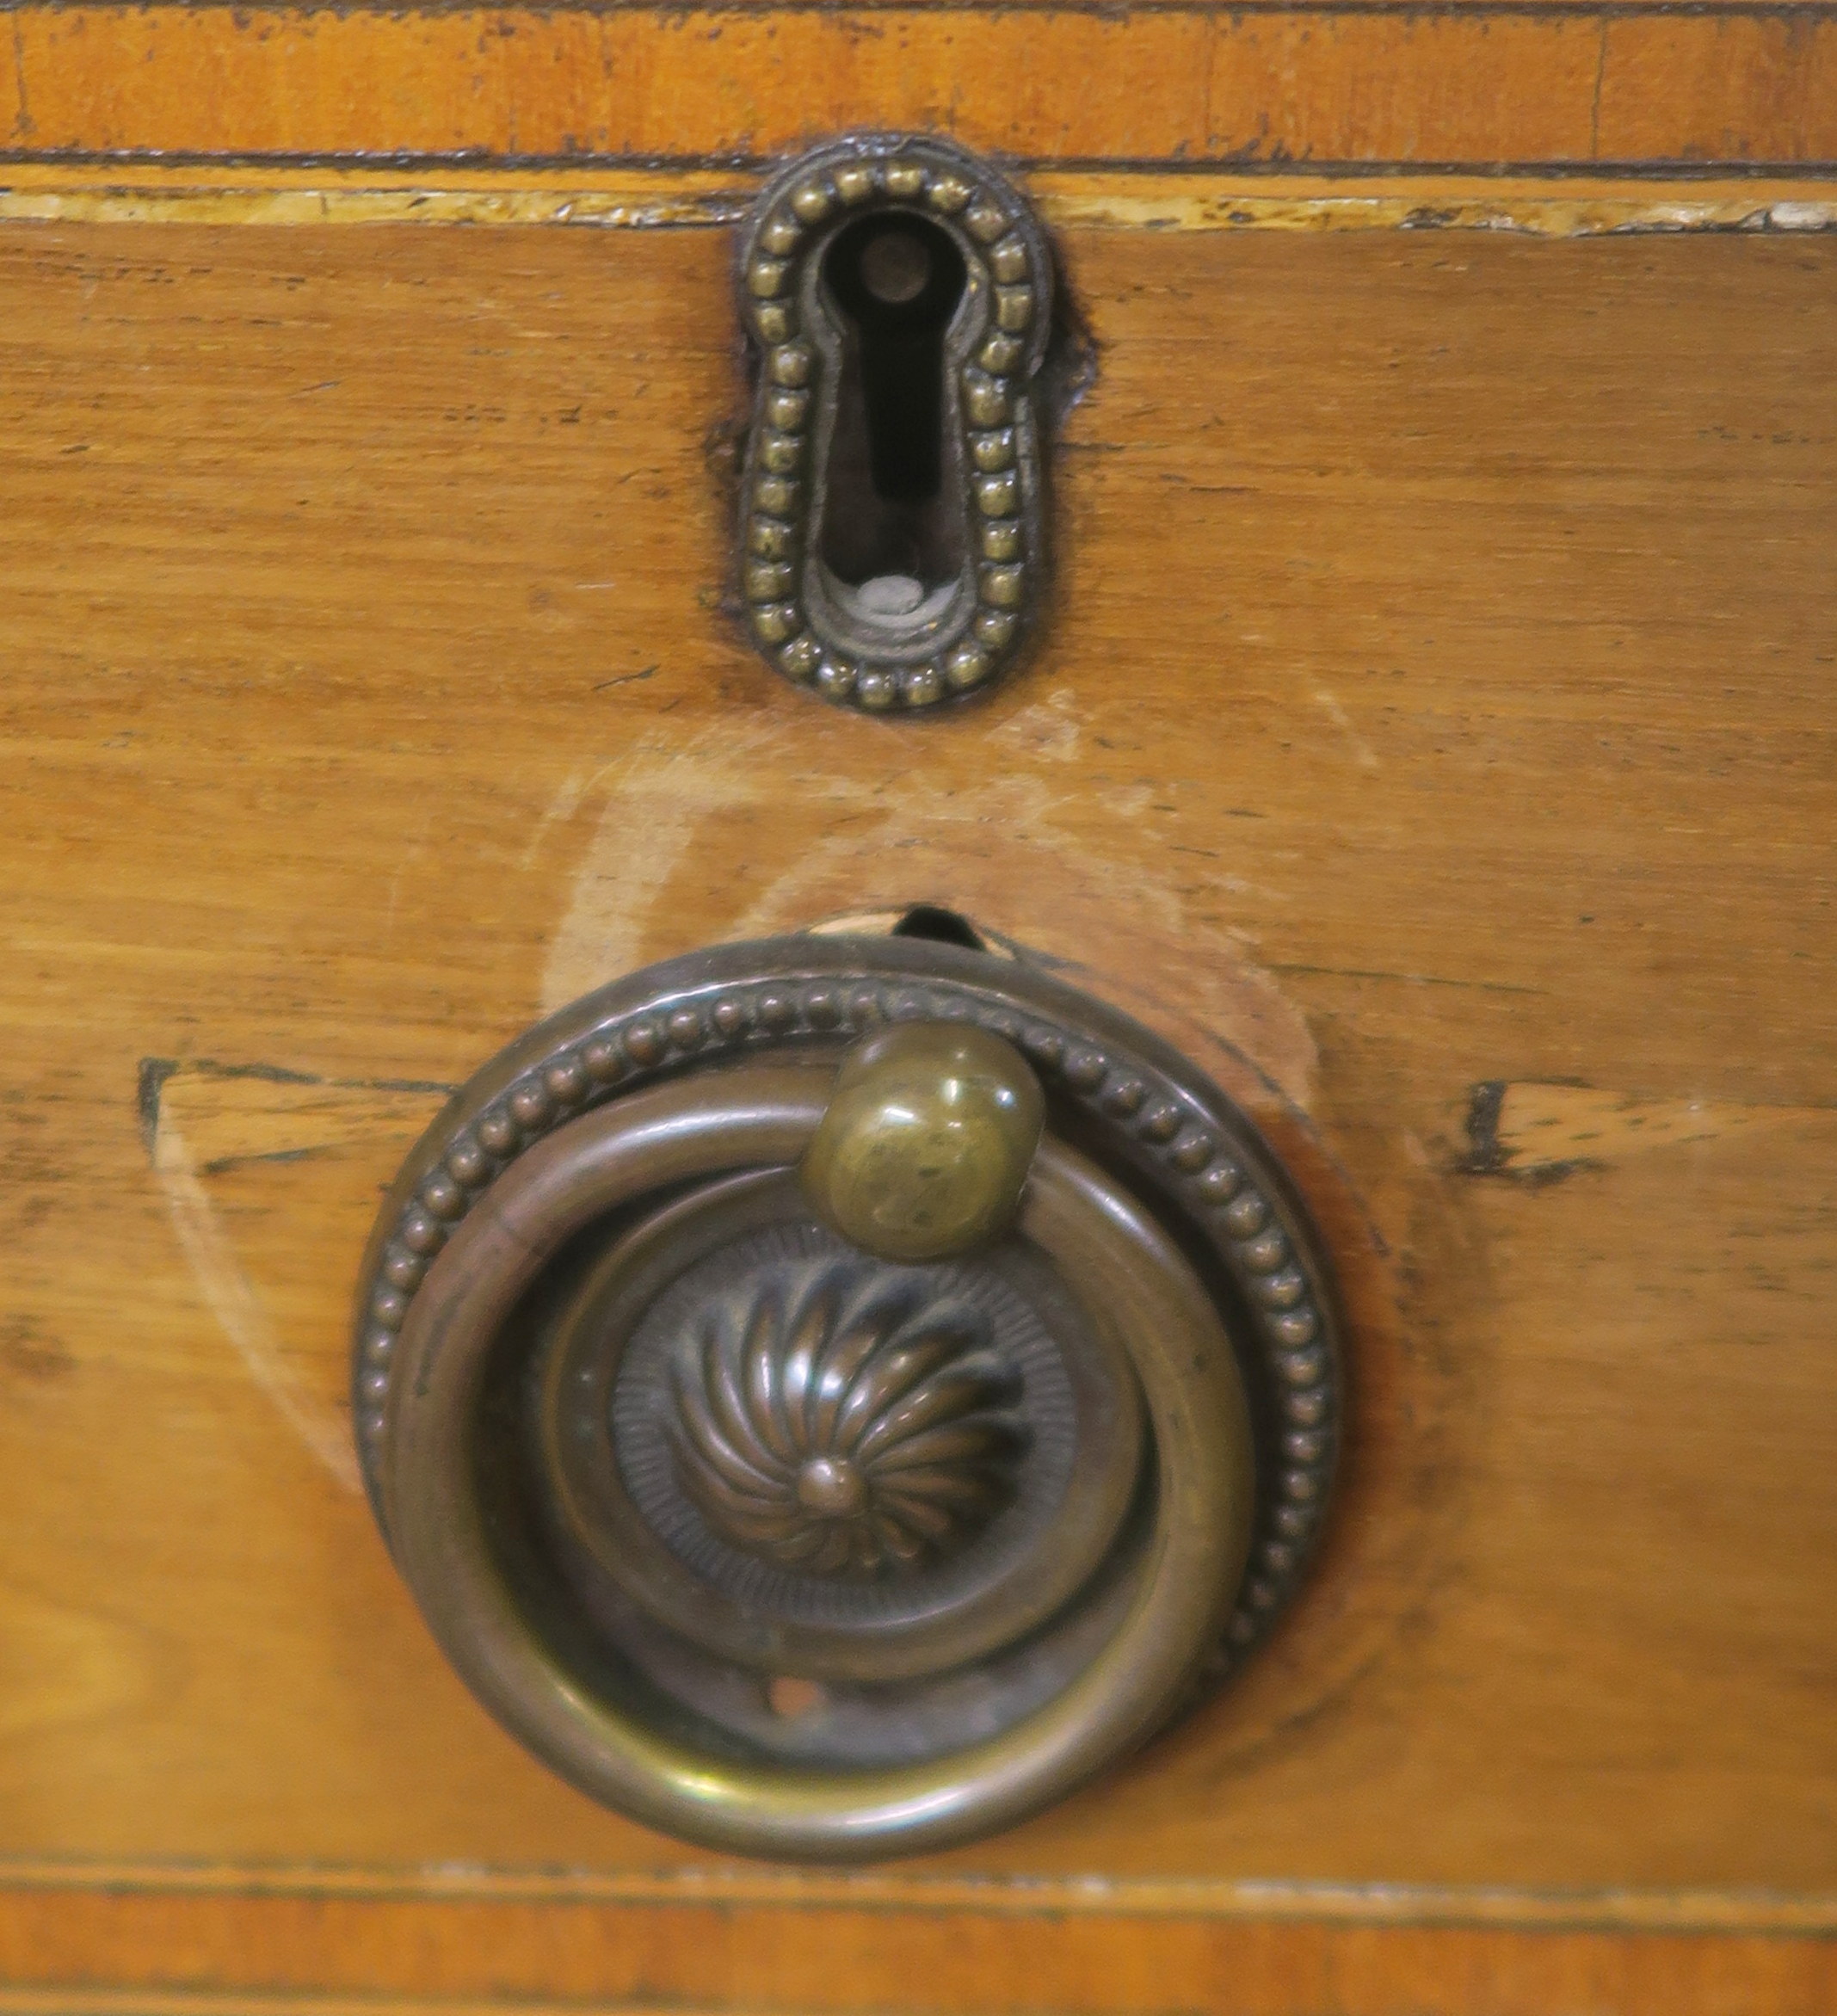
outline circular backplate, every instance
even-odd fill
[[[1339,1381],[1331,1290],[1310,1227],[1252,1126],[1214,1087],[1147,1030],[1022,961],[928,941],[803,936],[717,949],[621,981],[543,1025],[478,1075],[416,1150],[384,1211],[366,1266],[354,1363],[360,1447],[378,1517],[437,1637],[480,1698],[535,1750],[590,1793],[676,1833],[745,1852],[853,1859],[970,1838],[1033,1809],[1116,1759],[1246,1654],[1291,1591],[1319,1528],[1335,1449]],[[1044,1088],[1047,1125],[1014,1230],[975,1251],[912,1266],[863,1255],[817,1220],[795,1177],[849,1044],[908,1021],[971,1024],[1016,1046]]]

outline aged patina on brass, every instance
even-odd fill
[[[381,1218],[366,1270],[354,1363],[361,1452],[379,1520],[430,1625],[464,1678],[506,1725],[583,1790],[669,1832],[748,1853],[855,1859],[968,1839],[1022,1817],[1119,1758],[1248,1652],[1293,1586],[1319,1527],[1337,1437],[1338,1387],[1331,1290],[1309,1226],[1254,1131],[1215,1088],[1144,1029],[1020,959],[913,939],[820,936],[722,948],[632,976],[540,1026],[478,1076],[415,1150]]]
[[[1028,201],[1005,176],[956,143],[928,135],[866,133],[827,143],[792,162],[762,191],[742,233],[736,275],[755,379],[745,459],[740,527],[740,583],[754,642],[777,669],[834,702],[873,712],[926,710],[985,687],[1014,656],[1035,616],[1045,556],[1037,381],[1051,330],[1052,269],[1046,239]]]
[[[986,1030],[934,1023],[902,1025],[866,1039],[842,1061],[820,1127],[801,1165],[805,1190],[821,1216],[860,1249],[888,1261],[923,1261],[975,1248],[1011,1224],[1043,1129],[1045,1108],[1038,1081],[1014,1046]]]

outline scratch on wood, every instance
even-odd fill
[[[452,1087],[437,1082],[387,1078],[340,1080],[259,1062],[236,1063],[147,1057],[139,1066],[136,1088],[137,1118],[182,1250],[206,1304],[255,1381],[302,1442],[343,1488],[355,1493],[361,1486],[341,1411],[299,1384],[292,1375],[274,1320],[239,1259],[203,1180],[250,1163],[283,1163],[372,1141],[398,1148],[418,1135]]]
[[[202,1186],[182,1134],[168,1115],[157,1126],[153,1163],[179,1242],[202,1297],[251,1377],[302,1442],[342,1487],[354,1495],[361,1488],[354,1452],[339,1415],[299,1389],[287,1372],[275,1326],[238,1259]]]
[[[527,871],[533,865],[551,829],[570,817],[577,808],[591,779],[589,774],[576,770],[566,778],[533,828],[521,855],[520,866]]]
[[[660,669],[660,665],[653,663],[638,671],[614,676],[595,683],[591,689],[595,693],[607,691],[629,684],[647,681],[655,676]]]
[[[1377,771],[1380,767],[1379,759],[1358,731],[1346,710],[1335,695],[1325,687],[1317,687],[1313,697],[1344,738],[1359,767],[1368,771]]]

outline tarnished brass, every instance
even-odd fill
[[[721,1537],[748,1553],[817,1576],[911,1571],[933,1555],[957,1551],[1008,1502],[1026,1433],[1005,1409],[1013,1384],[995,1353],[984,1312],[842,1257],[823,1257],[762,1271],[747,1292],[706,1307],[675,1343],[674,1448],[681,1483]],[[747,1388],[749,1404],[734,1408],[730,1396]]]
[[[899,1026],[865,1039],[842,1062],[824,1118],[801,1166],[806,1192],[823,1218],[860,1248],[883,1259],[910,1262],[940,1259],[986,1243],[1012,1223],[1045,1122],[1044,1100],[1037,1079],[1014,1046],[986,1030],[940,1023]]]
[[[1038,379],[1051,333],[1052,259],[1033,208],[1008,176],[954,142],[923,134],[860,133],[823,144],[791,163],[763,188],[741,234],[735,278],[755,375],[741,505],[739,577],[753,641],[778,670],[835,703],[878,713],[924,712],[985,687],[1016,655],[1036,614],[1045,557]]]
[[[1335,1451],[1338,1391],[1331,1293],[1309,1227],[1244,1116],[1153,1036],[1030,965],[955,945],[829,935],[726,948],[632,977],[535,1029],[462,1091],[411,1157],[381,1218],[365,1272],[354,1365],[360,1446],[379,1520],[436,1637],[478,1698],[533,1750],[589,1793],[672,1833],[743,1853],[851,1860],[963,1840],[1013,1822],[1119,1760],[1248,1651],[1293,1584],[1318,1528]]]

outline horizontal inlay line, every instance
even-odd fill
[[[540,15],[588,19],[643,15],[667,24],[703,18],[755,21],[762,16],[911,14],[928,18],[986,17],[998,7],[1001,14],[1094,19],[1114,24],[1125,18],[1118,0],[846,0],[845,9],[835,0],[684,0],[679,4],[658,4],[657,0],[559,0],[556,4],[532,5],[530,0],[481,7],[473,0],[423,0],[408,7],[373,0],[346,5],[323,0],[299,6],[277,0],[161,0],[145,1],[134,10],[180,11],[191,15],[225,13],[293,26],[322,15],[342,20],[368,16],[401,21]],[[1791,22],[1837,18],[1837,0],[1233,0],[1228,9],[1232,17],[1305,15],[1316,22],[1335,17],[1391,16],[1413,22],[1451,19],[1607,20],[1706,17]],[[1192,0],[1127,0],[1126,15],[1214,19],[1219,9]],[[48,0],[58,15],[120,13],[123,0]],[[24,0],[24,8],[38,11],[47,0]]]
[[[1047,219],[1057,227],[1205,231],[1492,230],[1553,237],[1708,231],[1802,231],[1837,229],[1837,185],[1812,178],[1482,177],[1252,176],[1239,172],[1039,170],[1028,182]],[[702,169],[607,173],[576,168],[516,172],[442,166],[432,180],[394,169],[242,168],[232,172],[219,165],[35,164],[0,170],[0,222],[317,225],[396,224],[650,229],[725,229],[743,216],[756,186],[751,176]]]
[[[744,203],[781,156],[706,152],[599,155],[576,153],[482,154],[477,148],[444,151],[168,150],[146,148],[32,150],[0,148],[0,187],[27,176],[52,186],[74,177],[116,183],[137,177],[177,188],[186,172],[220,188],[223,175],[283,178],[289,186],[308,186],[303,177],[319,174],[379,188],[437,174],[446,187],[515,187],[521,178],[539,178],[543,185],[598,188],[623,177],[715,178],[709,187]],[[1837,182],[1837,158],[1801,162],[1713,162],[1669,158],[1511,160],[1482,163],[1456,160],[1167,160],[1157,156],[1003,155],[1004,167],[1026,175],[1160,177],[1173,184],[1270,185],[1287,192],[1315,185],[1405,180],[1466,181],[1480,190],[1520,183],[1676,186]]]
[[[1433,1927],[1753,1933],[1785,1936],[1837,1933],[1837,1896],[1727,1889],[1578,1890],[1056,1876],[986,1878],[690,1868],[675,1871],[557,1871],[510,1868],[412,1868],[84,1862],[0,1859],[0,1889],[203,1895],[495,1901],[980,1914],[1004,1917],[1082,1915]]]

